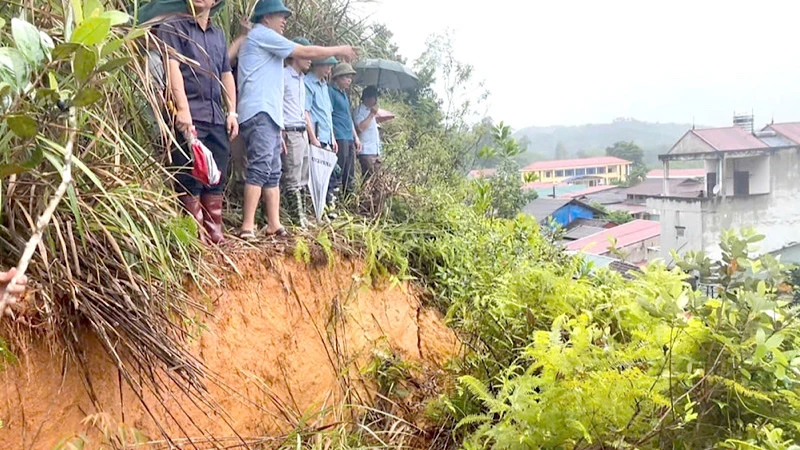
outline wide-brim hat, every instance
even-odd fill
[[[312,66],[330,65],[335,66],[338,62],[338,60],[334,57],[333,56],[326,58],[312,61]]]
[[[179,14],[184,14],[191,13],[191,8],[186,0],[151,0],[150,2],[142,5],[138,8],[136,20],[136,24],[141,24],[149,21],[157,17]],[[217,0],[211,10],[211,15],[216,14],[225,4],[225,0]],[[133,12],[131,7],[131,14]]]
[[[332,72],[332,78],[336,78],[341,76],[354,75],[357,73],[349,63],[343,62],[335,66]]]
[[[266,15],[282,13],[288,16],[292,16],[292,11],[286,7],[282,0],[259,0],[255,8],[251,17],[251,22],[256,23],[260,22],[261,18]]]

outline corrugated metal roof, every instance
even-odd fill
[[[522,210],[523,212],[532,216],[538,221],[541,221],[552,215],[557,211],[572,201],[571,199],[564,199],[538,198],[526,205]]]
[[[770,148],[767,144],[756,137],[751,133],[739,127],[727,127],[723,128],[698,129],[690,131],[707,143],[713,148],[718,151],[734,151],[741,150],[762,149]]]
[[[793,142],[788,145],[800,144],[800,122],[792,122],[788,123],[781,123],[768,125],[764,130],[772,130],[785,137]]]
[[[592,226],[580,225],[572,228],[564,234],[564,239],[568,240],[573,241],[594,235],[603,231],[605,231],[605,228]]]
[[[634,221],[612,228],[596,234],[567,244],[567,250],[580,251],[588,253],[601,255],[608,252],[608,250],[611,246],[611,239],[615,239],[617,248],[623,248],[648,239],[651,239],[660,235],[660,222],[644,220],[634,220]]]
[[[565,169],[592,167],[616,164],[623,165],[631,164],[631,162],[617,157],[606,156],[604,157],[596,157],[590,158],[572,159],[545,161],[536,162],[527,166],[521,170],[525,172],[544,170]]]
[[[626,279],[633,279],[636,272],[641,272],[641,269],[635,265],[611,257],[584,253],[580,256],[587,262],[591,262],[595,269],[607,268],[610,270],[618,272]]]

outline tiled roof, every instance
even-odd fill
[[[790,123],[780,123],[768,125],[764,130],[772,130],[794,142],[800,144],[800,122],[794,122]]]
[[[706,173],[705,169],[669,169],[669,178],[701,178],[705,177]],[[654,169],[647,173],[647,178],[656,179],[664,179],[664,171],[660,169]]]
[[[734,151],[741,150],[762,149],[770,148],[767,144],[760,140],[751,133],[740,127],[727,127],[723,128],[698,129],[690,131],[704,141],[717,151]]]
[[[600,157],[574,159],[544,161],[536,162],[527,166],[521,170],[525,172],[546,170],[580,168],[601,166],[617,164],[620,165],[626,165],[631,164],[631,162],[620,158],[610,156]]]
[[[635,220],[630,222],[578,240],[568,243],[566,247],[569,250],[601,255],[607,252],[611,245],[611,238],[615,239],[617,248],[623,248],[645,240],[660,236],[660,222],[644,220]]]

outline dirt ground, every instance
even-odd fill
[[[91,385],[97,396],[97,409],[87,393],[86,383],[74,363],[37,341],[19,353],[20,362],[0,374],[0,449],[52,449],[63,439],[78,433],[97,436],[99,427],[112,434],[128,428],[139,430],[151,439],[160,439],[159,423],[179,445],[182,438],[207,439],[209,448],[216,448],[221,442],[236,443],[237,435],[245,439],[288,432],[303,419],[322,423],[343,404],[370,403],[373,391],[361,375],[376,350],[393,351],[403,359],[434,370],[459,350],[458,341],[437,312],[424,307],[408,286],[375,289],[360,278],[363,269],[358,262],[337,261],[333,268],[314,269],[288,258],[263,256],[236,264],[242,276],[231,273],[222,280],[223,287],[208,290],[196,297],[212,304],[213,317],[205,319],[191,350],[219,378],[206,383],[211,397],[223,413],[213,413],[208,406],[192,404],[192,399],[178,392],[160,392],[167,407],[161,406],[152,392],[143,394],[149,414],[96,341],[85,339]]]

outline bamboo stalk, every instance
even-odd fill
[[[69,111],[68,124],[68,134],[64,157],[64,165],[61,172],[62,180],[44,212],[38,218],[33,233],[27,243],[22,256],[16,267],[16,274],[9,283],[9,287],[15,285],[23,277],[34,254],[42,238],[44,231],[52,219],[53,214],[63,198],[72,180],[72,172],[71,174],[73,148],[77,133],[76,107],[72,106]],[[0,317],[12,314],[8,306],[16,301],[7,289],[0,300]]]

